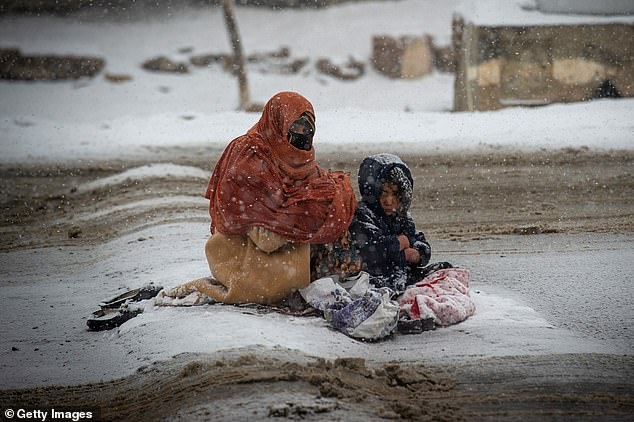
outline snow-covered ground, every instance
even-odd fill
[[[376,344],[361,343],[331,330],[318,318],[293,318],[276,314],[257,315],[243,309],[221,306],[190,308],[153,308],[148,301],[146,312],[115,330],[103,333],[86,332],[85,319],[101,299],[152,281],[170,287],[208,272],[202,248],[208,232],[208,223],[164,224],[90,248],[64,247],[14,251],[0,254],[0,274],[2,321],[0,328],[0,384],[2,388],[43,384],[88,382],[125,375],[150,362],[185,352],[213,353],[236,348],[289,348],[324,357],[361,356],[375,361],[453,359],[477,356],[564,353],[632,353],[632,345],[598,341],[576,327],[564,328],[486,278],[494,272],[528,282],[546,279],[548,270],[560,271],[556,260],[565,250],[539,252],[541,258],[553,257],[552,265],[545,267],[530,261],[532,273],[515,274],[498,261],[497,267],[483,267],[480,242],[458,252],[450,242],[437,244],[438,259],[458,259],[474,271],[473,295],[478,308],[475,316],[456,326],[414,336],[401,336]],[[296,76],[249,73],[252,99],[262,103],[279,90],[295,90],[305,95],[315,106],[318,125],[315,148],[359,151],[379,147],[391,152],[437,152],[498,149],[528,150],[588,147],[593,150],[634,149],[634,100],[602,101],[485,113],[451,113],[453,76],[439,73],[420,80],[395,81],[384,78],[369,67],[365,76],[354,82],[339,81],[318,73],[313,66],[319,56],[341,61],[351,55],[368,63],[373,34],[406,35],[432,34],[439,43],[449,43],[452,13],[469,1],[406,1],[348,4],[321,10],[269,10],[237,8],[237,16],[246,52],[269,52],[288,45],[293,56],[311,58],[308,68]],[[209,146],[220,148],[250,127],[259,115],[237,112],[237,81],[218,67],[195,69],[188,75],[153,74],[140,69],[145,59],[161,55],[185,61],[193,54],[230,52],[220,9],[200,9],[150,16],[135,21],[95,20],[86,15],[78,20],[50,17],[0,17],[0,47],[18,47],[25,54],[47,53],[97,55],[107,59],[106,72],[129,74],[133,80],[115,85],[102,77],[74,82],[0,82],[0,164],[63,162],[151,156],[154,147]],[[122,180],[156,176],[157,172],[206,179],[203,170],[164,165],[144,167],[78,187],[85,190],[119,184]],[[616,265],[615,285],[626,285],[631,276],[632,236],[628,234],[613,244],[609,262]],[[568,269],[579,275],[592,272],[594,251],[570,251]],[[545,21],[587,19],[579,17],[541,16]],[[511,249],[514,239],[491,250]],[[494,16],[503,21],[507,3]],[[631,307],[623,317],[631,329]],[[512,12],[529,14],[539,20],[539,11]]]
[[[485,240],[460,245],[448,241],[434,243],[436,257],[469,267],[473,274],[472,296],[477,306],[476,315],[459,324],[416,335],[398,335],[380,343],[363,343],[331,329],[320,317],[292,317],[276,313],[260,314],[251,309],[219,305],[169,308],[152,306],[153,300],[144,302],[145,312],[112,331],[88,332],[84,322],[100,301],[128,289],[152,282],[167,288],[208,273],[203,247],[209,227],[204,223],[185,223],[158,226],[90,248],[68,247],[37,249],[0,254],[3,322],[0,326],[0,388],[47,384],[92,382],[128,375],[139,367],[183,353],[222,353],[238,349],[262,351],[291,349],[313,356],[332,358],[345,356],[362,357],[371,362],[392,361],[438,363],[483,357],[577,353],[631,353],[631,340],[616,341],[623,324],[631,324],[632,310],[612,317],[612,306],[627,310],[624,297],[630,289],[622,272],[633,258],[631,234],[614,240],[607,236],[593,236],[592,240],[576,238],[590,247],[571,251],[565,242],[557,245],[541,239],[537,244],[547,248],[536,252],[534,245],[524,252],[517,237],[502,239],[494,246]],[[538,305],[554,318],[550,320],[527,304],[527,300],[507,288],[514,285],[533,284],[533,292],[544,289]],[[553,281],[590,273],[598,266],[610,270],[602,271],[604,294],[594,299],[594,278],[579,278],[570,290],[563,282],[553,285]],[[582,321],[592,324],[614,324],[601,341]],[[499,259],[499,254],[518,255],[523,268],[508,266],[513,258]],[[576,302],[598,300],[601,306],[591,303],[578,307]]]

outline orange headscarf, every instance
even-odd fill
[[[265,105],[261,118],[246,134],[235,139],[228,145],[213,171],[205,196],[210,200],[211,232],[217,230],[226,235],[244,234],[253,226],[263,227],[290,240],[305,243],[330,243],[341,237],[350,223],[356,207],[356,202],[348,174],[343,172],[330,172],[319,167],[315,160],[313,147],[308,151],[297,149],[288,142],[287,133],[291,124],[304,113],[314,116],[313,106],[303,96],[292,92],[282,92],[273,96]]]

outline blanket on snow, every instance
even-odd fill
[[[459,323],[475,313],[475,305],[469,294],[470,274],[468,270],[460,268],[450,268],[436,271],[409,288],[395,300],[390,300],[389,288],[378,289],[371,287],[367,273],[361,272],[356,276],[341,280],[329,277],[321,278],[300,291],[303,298],[309,306],[277,307],[249,304],[241,306],[255,308],[256,313],[277,312],[298,316],[314,316],[322,312],[333,327],[352,337],[370,340],[376,340],[389,336],[395,329],[399,318],[406,316],[413,320],[432,317],[436,326],[446,326]],[[183,289],[182,285],[168,291],[161,291],[155,299],[155,304],[161,306],[191,306],[218,303],[196,289]]]
[[[436,271],[406,290],[402,295],[397,298],[402,313],[408,314],[411,319],[417,319],[433,317],[436,326],[448,326],[462,321],[475,313],[475,305],[469,294],[470,274],[468,270],[460,268],[450,268]]]

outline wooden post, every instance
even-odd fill
[[[240,103],[239,108],[243,110],[248,110],[250,103],[250,99],[244,55],[242,49],[241,40],[239,34],[233,6],[233,0],[223,0],[223,10],[230,41],[233,51],[233,58],[232,71],[236,72],[238,78]]]
[[[465,66],[465,89],[466,111],[473,111],[480,110],[480,94],[477,82],[477,76],[479,60],[478,57],[479,53],[478,46],[478,36],[479,30],[474,23],[467,23],[464,29],[462,45],[464,57],[463,61]]]
[[[464,49],[463,43],[464,23],[462,16],[455,14],[452,20],[452,44],[455,76],[454,83],[454,100],[453,111],[466,111],[466,67]]]

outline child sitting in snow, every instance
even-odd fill
[[[358,177],[361,198],[349,229],[350,243],[345,236],[316,255],[316,270],[321,279],[313,278],[314,282],[300,292],[310,305],[322,311],[333,327],[353,337],[373,340],[382,338],[397,326],[400,333],[415,333],[460,322],[475,313],[475,305],[469,295],[470,275],[467,269],[454,268],[447,261],[428,265],[431,255],[431,248],[422,232],[416,230],[415,223],[408,211],[412,200],[413,180],[410,169],[399,157],[391,154],[377,154],[364,159],[360,167]],[[360,268],[371,275],[359,274],[357,278],[351,277],[347,270]],[[366,282],[379,289],[364,289]]]
[[[358,176],[359,188],[362,198],[349,229],[353,242],[360,254],[364,268],[371,276],[371,282],[377,287],[389,287],[397,292],[403,292],[408,285],[414,284],[435,270],[443,268],[450,268],[451,264],[444,262],[425,267],[430,262],[431,248],[422,231],[416,231],[415,223],[408,211],[412,200],[413,179],[409,168],[400,158],[392,154],[384,153],[370,156],[364,159],[360,167]]]

